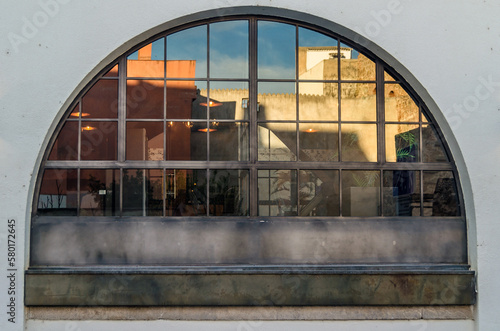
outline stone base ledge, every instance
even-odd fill
[[[336,307],[28,307],[26,317],[31,320],[198,320],[209,321],[260,320],[307,320],[311,321],[318,320],[422,320],[471,320],[474,316],[474,306],[450,306],[422,307],[418,306],[398,307],[381,306],[377,307],[341,307]]]

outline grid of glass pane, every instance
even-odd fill
[[[439,130],[425,113],[424,107],[401,80],[347,41],[301,26],[263,19],[238,19],[193,26],[161,37],[141,46],[122,58],[92,84],[75,103],[54,139],[41,180],[37,208],[37,215],[124,216],[298,216],[323,217],[348,216],[356,217],[389,216],[458,216],[461,212],[455,175]]]

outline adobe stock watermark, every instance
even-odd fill
[[[452,107],[445,110],[444,113],[448,120],[452,129],[455,130],[460,127],[464,120],[468,119],[471,115],[479,109],[481,102],[485,101],[494,95],[494,93],[499,91],[500,87],[500,80],[494,81],[491,74],[486,77],[481,76],[477,78],[478,82],[473,92],[463,98],[460,103],[454,103]]]
[[[10,43],[15,53],[19,52],[20,46],[27,43],[38,35],[41,29],[45,27],[49,22],[53,18],[59,14],[61,9],[61,5],[65,5],[72,0],[38,0],[39,10],[29,17],[24,16],[21,18],[22,22],[22,25],[19,33],[10,31],[7,36]]]

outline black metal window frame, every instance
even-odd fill
[[[235,11],[254,12],[247,15],[235,14],[220,18],[205,18],[201,22],[196,14],[190,23],[181,25],[150,38],[132,49],[104,69],[79,95],[69,108],[66,117],[98,79],[118,81],[118,117],[114,119],[92,119],[97,122],[113,122],[118,124],[118,156],[116,161],[48,161],[50,149],[46,151],[34,197],[32,223],[60,223],[61,217],[37,217],[38,194],[44,169],[119,169],[121,179],[124,169],[162,169],[164,176],[167,169],[199,169],[208,171],[212,169],[233,169],[250,170],[250,216],[216,217],[230,221],[236,217],[238,221],[261,222],[267,217],[258,216],[257,170],[283,169],[288,170],[337,170],[340,179],[344,170],[370,170],[380,172],[380,191],[383,187],[382,179],[384,170],[410,170],[419,172],[421,177],[425,171],[452,171],[459,184],[455,162],[409,163],[385,162],[385,124],[399,124],[399,122],[384,122],[384,87],[388,84],[401,84],[419,106],[419,121],[404,123],[418,125],[421,142],[423,124],[433,125],[434,119],[424,103],[397,72],[362,45],[357,44],[327,28],[323,28],[320,20],[301,15],[285,15],[277,9],[276,16],[268,16],[260,10],[244,8]],[[31,266],[26,273],[26,305],[79,305],[322,305],[454,305],[473,304],[475,300],[474,272],[469,270],[466,255],[462,263],[408,264],[319,265],[219,266],[118,267],[94,266]],[[205,79],[207,83],[221,81],[247,82],[249,87],[249,104],[250,148],[248,161],[132,161],[125,158],[125,136],[127,120],[126,113],[126,93],[127,83],[126,66],[127,56],[154,40],[191,27],[234,19],[249,21],[249,79]],[[257,134],[258,124],[265,121],[257,120],[258,82],[294,82],[297,92],[300,82],[318,82],[314,80],[299,80],[297,69],[295,79],[258,79],[257,74],[257,23],[260,19],[294,25],[296,30],[302,26],[337,39],[339,49],[341,44],[352,46],[373,60],[376,66],[376,79],[372,81],[342,81],[340,74],[340,56],[338,79],[319,82],[336,83],[340,92],[342,83],[376,83],[377,115],[376,123],[377,129],[377,162],[343,162],[340,147],[338,162],[257,161]],[[410,217],[428,223],[453,222],[462,225],[466,241],[465,211],[461,190],[458,184],[460,217]],[[119,221],[169,222],[168,217],[85,217],[85,222]],[[107,287],[118,279],[128,290],[118,292],[107,302],[100,301],[94,290]],[[171,288],[172,284],[181,287],[192,284],[200,293],[187,298],[176,292],[156,294],[156,287]],[[47,289],[77,288],[90,296],[84,297],[75,295],[46,297]],[[268,284],[282,286],[288,282],[283,300],[275,300],[265,289]],[[339,146],[341,142],[340,123],[359,124],[367,122],[359,121],[342,122],[340,96],[339,92],[338,120],[330,122],[339,125]],[[367,221],[362,217],[343,217],[341,208],[339,216],[324,218],[336,221]],[[394,289],[382,290],[371,288],[369,284],[374,281],[384,284],[395,283]],[[118,77],[101,77],[116,64],[120,65]],[[333,289],[340,291],[338,296],[319,292],[326,282]],[[433,126],[443,143],[448,158],[452,160],[451,153],[438,127]],[[406,218],[377,216],[368,219],[398,222]],[[350,286],[363,290],[365,294],[353,294],[344,288],[346,279]],[[66,119],[64,117],[48,145],[52,146]],[[454,299],[447,301],[442,298],[443,290],[453,291]],[[215,217],[214,216],[189,218],[189,221],[206,222]],[[223,294],[219,293],[232,283],[235,293]],[[64,222],[81,222],[83,217],[65,217]],[[384,80],[385,71],[397,79],[389,83]],[[408,295],[399,297],[410,283],[414,282]],[[423,202],[423,180],[420,180],[420,195]],[[433,293],[428,297],[421,296],[425,289]],[[81,130],[82,117],[72,120],[78,123]],[[135,119],[133,121],[151,122],[159,120]],[[422,161],[422,142],[419,143],[419,154]],[[120,214],[124,195],[120,192]],[[146,77],[132,77],[136,79],[159,79]],[[169,120],[163,116],[164,129]],[[423,113],[430,120],[424,124]],[[298,222],[308,219],[296,216]],[[79,134],[78,153],[80,158],[80,138]],[[173,80],[202,80],[204,79],[171,79]],[[300,121],[296,119],[297,134]],[[134,298],[130,293],[142,294]],[[278,222],[282,218],[270,217]],[[176,119],[180,122],[193,119]],[[211,145],[207,140],[208,154]],[[215,279],[221,281],[214,286]],[[207,115],[206,124],[211,121]],[[421,216],[424,207],[421,202]],[[248,294],[256,289],[256,294]],[[207,49],[207,60],[210,55]]]
[[[419,107],[419,122],[404,121],[405,125],[419,125],[419,141],[422,142],[422,125],[430,125],[443,144],[448,159],[452,160],[451,153],[440,130],[434,123],[434,119],[423,103],[402,78],[389,66],[378,59],[366,49],[329,31],[298,22],[262,16],[249,18],[241,17],[227,17],[182,26],[149,39],[125,54],[116,62],[106,67],[80,94],[69,108],[66,121],[75,121],[81,126],[82,118],[68,118],[70,111],[80,104],[83,96],[99,79],[118,81],[118,119],[91,119],[95,122],[118,123],[118,156],[116,161],[83,161],[79,159],[72,161],[61,161],[47,160],[50,149],[46,151],[45,160],[42,168],[65,169],[119,169],[121,178],[124,169],[213,169],[241,169],[250,171],[250,216],[257,217],[257,170],[271,170],[275,169],[292,170],[313,170],[317,169],[338,170],[340,178],[343,170],[365,170],[380,171],[380,189],[383,189],[382,170],[408,170],[420,172],[421,179],[424,171],[452,171],[458,183],[458,173],[453,161],[447,162],[430,162],[402,163],[385,161],[385,124],[402,124],[398,122],[385,121],[384,106],[384,87],[389,84],[401,84]],[[127,122],[155,122],[162,121],[165,130],[168,121],[183,122],[189,121],[200,122],[191,118],[173,120],[166,118],[166,105],[164,105],[164,120],[152,119],[128,119],[126,115],[127,80],[141,80],[185,81],[228,82],[244,82],[248,84],[250,93],[249,100],[250,109],[249,119],[239,121],[248,123],[250,127],[250,156],[248,161],[176,161],[172,160],[156,161],[140,161],[126,160],[125,134]],[[342,149],[339,148],[339,161],[327,162],[287,161],[258,161],[257,156],[257,128],[259,123],[296,123],[297,151],[300,147],[298,129],[299,123],[309,123],[314,121],[263,120],[257,119],[258,91],[257,86],[258,82],[283,82],[294,83],[298,92],[300,83],[338,83],[338,99],[339,105],[337,121],[320,121],[325,124],[338,124],[338,146],[342,141],[340,124],[373,124],[377,126],[377,162],[362,162],[342,161]],[[217,78],[183,78],[127,77],[127,56],[155,40],[186,29],[198,26],[235,19],[240,20],[248,20],[249,24],[250,45],[255,47],[249,47],[249,79]],[[296,79],[258,79],[257,74],[257,51],[256,44],[258,20],[292,24],[297,29],[302,26],[337,39],[339,49],[342,44],[350,46],[372,59],[376,66],[376,80],[342,80],[340,73],[340,57],[338,57],[338,80],[299,80],[296,68]],[[377,85],[377,121],[342,121],[341,116],[341,83],[372,83]],[[103,77],[103,75],[117,64],[119,65],[119,77]],[[459,197],[460,215],[465,215],[462,194],[458,185]],[[57,133],[65,122],[61,121],[49,145],[51,146],[57,137]],[[384,76],[385,72],[395,77],[395,81],[385,81]],[[419,143],[419,160],[422,160],[423,143]],[[423,201],[423,181],[420,182],[420,201]],[[207,152],[210,156],[210,135],[207,137]],[[32,210],[36,214],[38,200],[36,196]],[[217,119],[218,122],[234,123],[234,120]],[[208,126],[212,120],[208,116],[204,121]],[[296,42],[296,58],[298,58],[298,42]],[[78,158],[81,146],[79,133]],[[120,194],[120,213],[122,206],[122,194]],[[298,112],[298,97],[296,103],[296,111]],[[209,66],[207,66],[207,77],[209,77]],[[421,215],[423,215],[423,204],[421,204]],[[207,48],[207,61],[209,58],[209,52]],[[423,116],[429,119],[426,123]],[[383,209],[380,214],[384,215]],[[165,83],[165,94],[167,88]]]

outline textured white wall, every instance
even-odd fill
[[[432,109],[438,107],[442,111],[433,113],[446,135],[458,165],[466,198],[471,262],[478,275],[478,310],[476,321],[441,322],[431,321],[421,326],[405,322],[366,322],[357,324],[326,322],[320,325],[326,329],[337,325],[342,330],[404,329],[409,330],[474,330],[500,330],[500,321],[497,315],[500,292],[499,274],[500,232],[498,195],[500,191],[500,176],[496,173],[500,162],[500,19],[500,1],[452,0],[433,1],[385,0],[364,1],[360,0],[202,0],[164,1],[160,0],[122,1],[29,0],[4,3],[0,12],[0,305],[0,330],[23,330],[22,278],[28,246],[27,239],[33,185],[41,152],[67,105],[81,88],[104,66],[134,44],[153,33],[146,31],[181,16],[205,10],[231,6],[253,5],[279,7],[312,14],[340,24],[365,36],[399,61],[421,85],[416,89],[428,96],[426,100]],[[8,302],[7,219],[15,219],[17,236],[16,287],[16,324],[8,322],[6,308]],[[44,322],[32,321],[27,324],[29,330],[70,330],[71,322]],[[81,324],[81,330],[117,327],[124,330],[123,324],[90,322]],[[235,323],[212,322],[204,324],[203,329],[234,329],[238,327]],[[259,330],[284,329],[284,324],[266,322]],[[286,324],[286,330],[301,329],[307,326],[303,322]],[[196,328],[195,323],[189,324],[188,328]],[[311,322],[308,328],[318,325]]]

